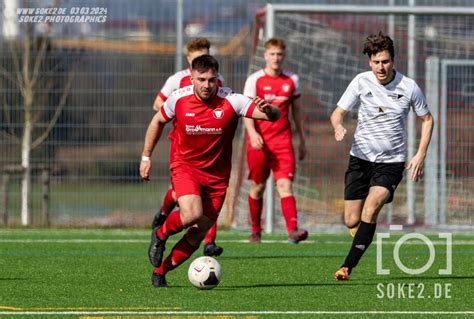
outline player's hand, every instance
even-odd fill
[[[261,150],[264,144],[264,143],[263,139],[259,133],[255,132],[256,133],[249,134],[249,135],[251,146],[254,149]]]
[[[303,141],[301,144],[300,142],[298,153],[299,151],[299,160],[303,160],[306,156],[307,151],[306,148],[305,144]]]
[[[410,176],[411,180],[415,182],[416,182],[422,178],[424,173],[424,156],[417,154],[416,154],[405,168],[409,171],[411,171]]]
[[[141,178],[145,181],[149,181],[150,180],[150,176],[149,174],[151,170],[151,160],[147,160],[147,161],[142,160],[140,164],[140,174]]]
[[[271,108],[269,103],[263,99],[259,97],[255,97],[254,96],[253,101],[258,109],[262,112],[266,114],[268,113]]]
[[[347,130],[341,125],[339,125],[335,130],[335,138],[338,142],[343,140],[347,132]]]

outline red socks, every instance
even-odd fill
[[[213,226],[209,229],[206,235],[204,240],[204,244],[207,245],[213,243],[215,243],[217,228],[217,221],[216,221]]]
[[[165,239],[172,235],[173,235],[182,231],[185,227],[184,227],[180,217],[180,211],[173,211],[167,218],[163,225],[158,229],[157,234],[160,239]]]
[[[172,210],[176,207],[177,203],[176,199],[173,196],[173,192],[174,192],[172,188],[170,188],[165,195],[162,206],[161,211],[164,215],[169,215]]]
[[[186,236],[183,236],[175,245],[172,249],[170,254],[158,268],[155,268],[154,272],[160,275],[166,275],[167,272],[174,269],[190,258],[190,257],[200,246],[194,246],[190,245],[186,239]]]
[[[251,196],[248,196],[248,200],[250,215],[250,219],[251,223],[252,233],[256,233],[260,234],[262,230],[261,225],[261,218],[263,203],[263,198],[257,199],[252,198]]]
[[[281,207],[282,213],[285,219],[287,229],[287,233],[290,234],[293,230],[297,229],[297,215],[296,202],[294,196],[289,196],[287,197],[281,198]]]

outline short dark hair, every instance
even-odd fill
[[[209,50],[211,45],[210,41],[206,38],[196,38],[187,44],[186,48],[188,53],[198,51],[205,50],[205,49]]]
[[[219,70],[219,65],[217,61],[213,56],[209,55],[202,55],[198,57],[197,57],[192,61],[191,68],[192,70],[196,70],[201,73],[203,73],[209,70],[209,69],[213,69],[216,72],[220,71]]]
[[[363,54],[367,54],[369,58],[373,55],[386,50],[390,53],[392,59],[394,59],[395,54],[393,41],[388,35],[383,34],[381,30],[378,34],[372,34],[367,37],[364,45]]]

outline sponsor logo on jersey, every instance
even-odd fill
[[[290,91],[290,85],[286,84],[282,85],[282,90],[287,93],[288,92]]]
[[[404,96],[401,94],[394,93],[392,94],[386,95],[389,97],[393,100],[395,101],[398,100]]]
[[[203,127],[200,125],[190,125],[186,124],[185,127],[186,134],[191,135],[218,135],[223,134],[223,129],[221,128],[217,128],[213,127],[211,128]]]
[[[223,118],[224,114],[224,111],[222,109],[218,108],[214,110],[213,111],[213,116],[215,119],[219,119]]]
[[[278,96],[274,94],[264,94],[264,100],[268,101],[269,102],[283,102],[288,100],[289,98],[286,96]]]
[[[185,113],[185,116],[188,117],[194,117],[195,115],[195,113],[192,113],[189,112]]]
[[[264,86],[263,89],[265,91],[269,91],[273,88],[270,86]]]
[[[367,92],[365,96],[368,97],[373,97],[373,95],[371,91],[368,92],[368,94]]]

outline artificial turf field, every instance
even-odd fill
[[[406,274],[396,267],[393,253],[396,241],[405,233],[392,234],[382,245],[382,268],[391,270],[389,275],[377,275],[377,245],[375,240],[347,282],[336,282],[332,275],[342,262],[352,241],[348,234],[311,234],[307,242],[298,244],[287,244],[283,234],[263,236],[264,242],[259,245],[246,243],[247,233],[219,231],[218,243],[225,248],[223,255],[217,258],[223,269],[223,277],[219,286],[213,290],[201,291],[191,286],[186,278],[189,261],[167,275],[169,289],[151,287],[150,276],[153,269],[148,260],[147,253],[150,230],[62,229],[29,230],[17,229],[1,229],[0,234],[0,318],[247,318],[312,318],[316,317],[343,318],[411,318],[439,317],[458,318],[474,317],[474,234],[452,234],[452,275],[439,275],[437,270],[446,268],[447,245],[435,232],[428,235],[436,252],[433,265],[424,273],[416,275]],[[401,246],[398,255],[404,266],[411,269],[418,269],[429,263],[430,249],[421,240],[410,239]],[[174,236],[168,241],[166,255],[174,242]],[[193,257],[202,255],[201,247]]]

